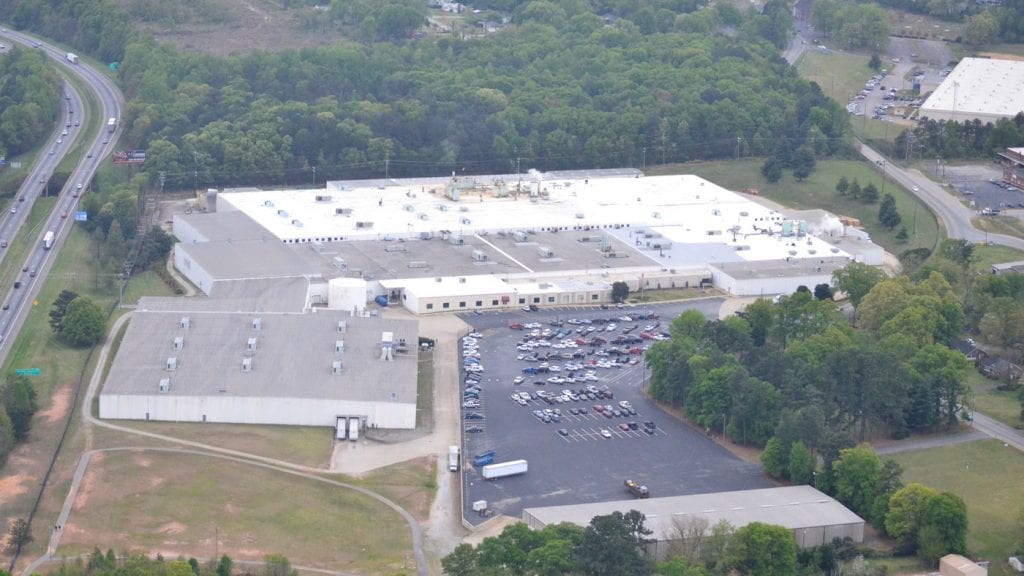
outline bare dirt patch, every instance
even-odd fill
[[[69,383],[54,390],[51,400],[51,404],[48,409],[39,412],[39,416],[46,420],[46,424],[53,424],[64,421],[70,407],[70,403],[72,392],[72,387]]]
[[[102,464],[104,457],[103,453],[97,452],[92,455],[89,467],[86,471],[82,478],[76,498],[73,504],[73,510],[78,510],[86,508],[96,486],[96,469]]]
[[[34,483],[35,479],[21,472],[0,477],[0,508],[4,508],[15,498],[27,492],[31,483]]]
[[[320,30],[308,30],[301,25],[303,17],[313,11],[313,7],[305,6],[283,10],[281,3],[268,0],[207,0],[199,3],[182,3],[180,15],[184,20],[180,22],[136,22],[137,26],[160,41],[174,45],[179,51],[227,56],[233,54],[245,54],[257,51],[276,51],[321,46],[342,40],[336,33]],[[122,0],[118,2],[132,14],[136,0]],[[213,20],[202,13],[203,5],[211,12],[216,13],[219,17]]]

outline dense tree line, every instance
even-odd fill
[[[40,52],[14,46],[0,60],[0,157],[22,154],[40,145],[50,133],[58,116],[62,99],[62,81]]]
[[[313,166],[319,178],[381,176],[387,163],[389,175],[514,171],[518,165],[545,169],[627,165],[768,153],[781,141],[794,150],[812,141],[814,155],[831,155],[842,146],[849,114],[796,74],[760,36],[771,16],[755,12],[741,13],[727,6],[680,17],[671,32],[647,34],[627,19],[608,26],[593,12],[577,13],[563,20],[539,14],[546,3],[539,0],[525,5],[517,30],[480,41],[449,39],[388,44],[347,45],[227,58],[177,54],[169,47],[141,41],[127,48],[119,74],[131,103],[126,113],[127,142],[149,149],[144,171],[153,182],[162,170],[170,188],[260,182],[309,181]],[[727,27],[735,31],[733,36],[707,34]]]
[[[83,53],[87,53],[107,62],[120,60],[126,47],[136,35],[132,19],[112,0],[0,0],[0,12],[16,28],[37,33],[45,37],[57,39]]]
[[[0,386],[0,468],[2,468],[8,457],[17,444],[27,440],[31,429],[32,418],[38,409],[37,395],[36,390],[27,376],[10,375]]]
[[[237,566],[228,555],[222,555],[219,559],[206,562],[201,562],[194,558],[186,559],[182,557],[171,560],[166,559],[161,555],[152,558],[143,553],[135,552],[119,556],[111,549],[104,553],[96,548],[87,558],[78,557],[64,562],[55,570],[48,572],[59,576],[297,576],[298,572],[292,567],[288,558],[279,554],[265,555],[262,567]]]
[[[1024,139],[1024,113],[1018,113],[1013,119],[1000,119],[994,123],[983,123],[979,120],[956,122],[943,120],[937,121],[923,117],[914,128],[904,130],[896,137],[892,155],[898,158],[983,158],[988,159],[1010,147],[1018,146]]]
[[[890,32],[889,23],[890,17],[884,9],[877,4],[861,4],[841,2],[834,0],[819,0],[814,3],[812,10],[812,21],[815,27],[830,36],[843,48],[864,48],[879,52],[886,48]]]

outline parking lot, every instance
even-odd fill
[[[1001,167],[995,164],[979,164],[973,165],[940,167],[939,179],[943,178],[949,182],[967,204],[978,210],[986,209],[1003,211],[1010,215],[1018,213],[1024,208],[1024,192],[1001,182],[1002,172]]]
[[[698,301],[604,310],[596,307],[564,308],[463,315],[475,332],[460,342],[463,433],[464,515],[470,523],[480,523],[485,517],[472,509],[475,501],[486,500],[489,512],[519,517],[523,508],[626,499],[630,497],[623,484],[627,478],[648,486],[653,497],[735,490],[771,486],[757,465],[744,463],[700,433],[680,423],[645,398],[641,387],[649,375],[643,361],[643,350],[666,332],[672,319],[685,309],[697,309],[710,318],[717,318],[720,298]],[[521,459],[528,460],[528,473],[486,481],[473,465],[473,456],[491,451],[495,463]]]

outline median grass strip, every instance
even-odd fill
[[[904,467],[904,483],[917,482],[960,496],[967,503],[969,520],[968,547],[970,553],[994,562],[989,574],[1001,574],[1003,563],[1016,548],[1020,539],[1020,529],[1016,520],[1024,504],[1019,496],[1024,493],[1024,454],[995,440],[987,440],[918,451],[899,453],[888,456]]]
[[[402,572],[412,555],[409,528],[397,513],[379,502],[354,491],[240,463],[200,455],[142,450],[135,452],[107,452],[96,456],[84,480],[71,518],[65,528],[58,556],[70,556],[90,552],[96,546],[118,550],[142,549],[170,556],[213,556],[216,549],[239,560],[260,560],[268,553],[283,553],[295,564],[359,574],[393,574]]]

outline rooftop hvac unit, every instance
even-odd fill
[[[448,210],[448,209],[447,205],[443,204],[439,204],[436,206],[438,210],[444,212]]]
[[[336,208],[335,211],[335,215],[348,216],[352,215],[352,209],[350,208]]]
[[[345,333],[347,329],[347,321],[341,320],[339,320],[337,326],[337,332],[340,333]]]
[[[541,246],[537,248],[538,255],[542,258],[549,258],[553,257],[553,251],[549,247]]]
[[[318,195],[314,198],[316,202],[329,202],[332,200],[332,196],[328,195]]]
[[[332,369],[331,367],[332,374],[337,375],[341,374],[342,368],[342,363],[339,361],[333,361],[332,364]]]
[[[528,237],[526,232],[522,231],[513,231],[513,239],[517,242],[526,242]]]
[[[313,250],[318,253],[322,253],[324,246],[323,242],[315,240],[313,240],[310,244]]]
[[[190,317],[186,316],[185,316],[181,318],[180,323],[180,327],[184,329],[187,329],[191,327],[191,322]]]
[[[440,283],[442,282],[442,278],[440,277],[436,277],[435,280],[436,283]]]
[[[419,233],[419,236],[420,240],[429,240],[433,238],[433,233],[429,231],[423,231]]]
[[[429,218],[428,214],[422,212],[417,214],[417,219],[425,221],[429,219]]]
[[[255,351],[257,347],[257,337],[250,337],[247,340],[246,350],[251,351]]]
[[[177,357],[168,357],[166,364],[166,371],[172,371],[176,370],[177,362]]]
[[[296,219],[291,219],[291,224],[296,227],[301,228],[303,227],[303,223],[300,220]]]
[[[473,250],[472,254],[472,258],[477,261],[487,261],[487,254],[481,250]]]
[[[277,212],[278,216],[287,218],[289,216],[288,212],[282,209],[277,210]]]
[[[242,359],[242,372],[251,372],[253,367],[252,362],[252,358],[247,357]]]
[[[656,219],[660,219],[661,217],[661,213],[659,212],[653,212],[652,214],[652,218]]]
[[[164,378],[159,380],[159,389],[158,387],[160,393],[165,393],[169,392],[170,382],[170,378]]]
[[[414,261],[407,263],[407,267],[412,269],[425,268],[429,268],[429,263],[425,261]]]
[[[336,340],[335,345],[335,353],[343,353],[344,351],[344,340]]]
[[[373,227],[373,222],[369,221],[360,221],[356,223],[356,228],[359,229],[368,229]]]
[[[404,210],[409,212],[413,212],[415,211],[415,207],[411,204],[404,204],[403,207]]]
[[[274,203],[270,200],[267,200],[263,202],[263,206],[272,208],[274,207]]]
[[[459,277],[458,282],[461,284],[465,284],[466,282],[466,278],[464,277]]]
[[[575,214],[575,218],[578,219],[584,219],[585,217],[584,213],[583,213],[580,212]]]
[[[464,240],[461,235],[451,235],[448,240],[450,244],[455,245],[464,245]]]
[[[339,269],[343,270],[348,266],[343,258],[339,256],[335,256],[332,260],[333,265]]]
[[[259,317],[252,319],[252,329],[255,330],[261,330],[262,326],[262,319]]]
[[[389,245],[385,247],[385,252],[405,252],[407,251],[405,246],[397,245]]]
[[[468,218],[461,218],[460,220],[461,224],[465,225],[469,225],[471,224],[471,220]]]
[[[177,350],[181,350],[183,347],[183,337],[181,336],[176,336],[173,341],[173,349]]]

